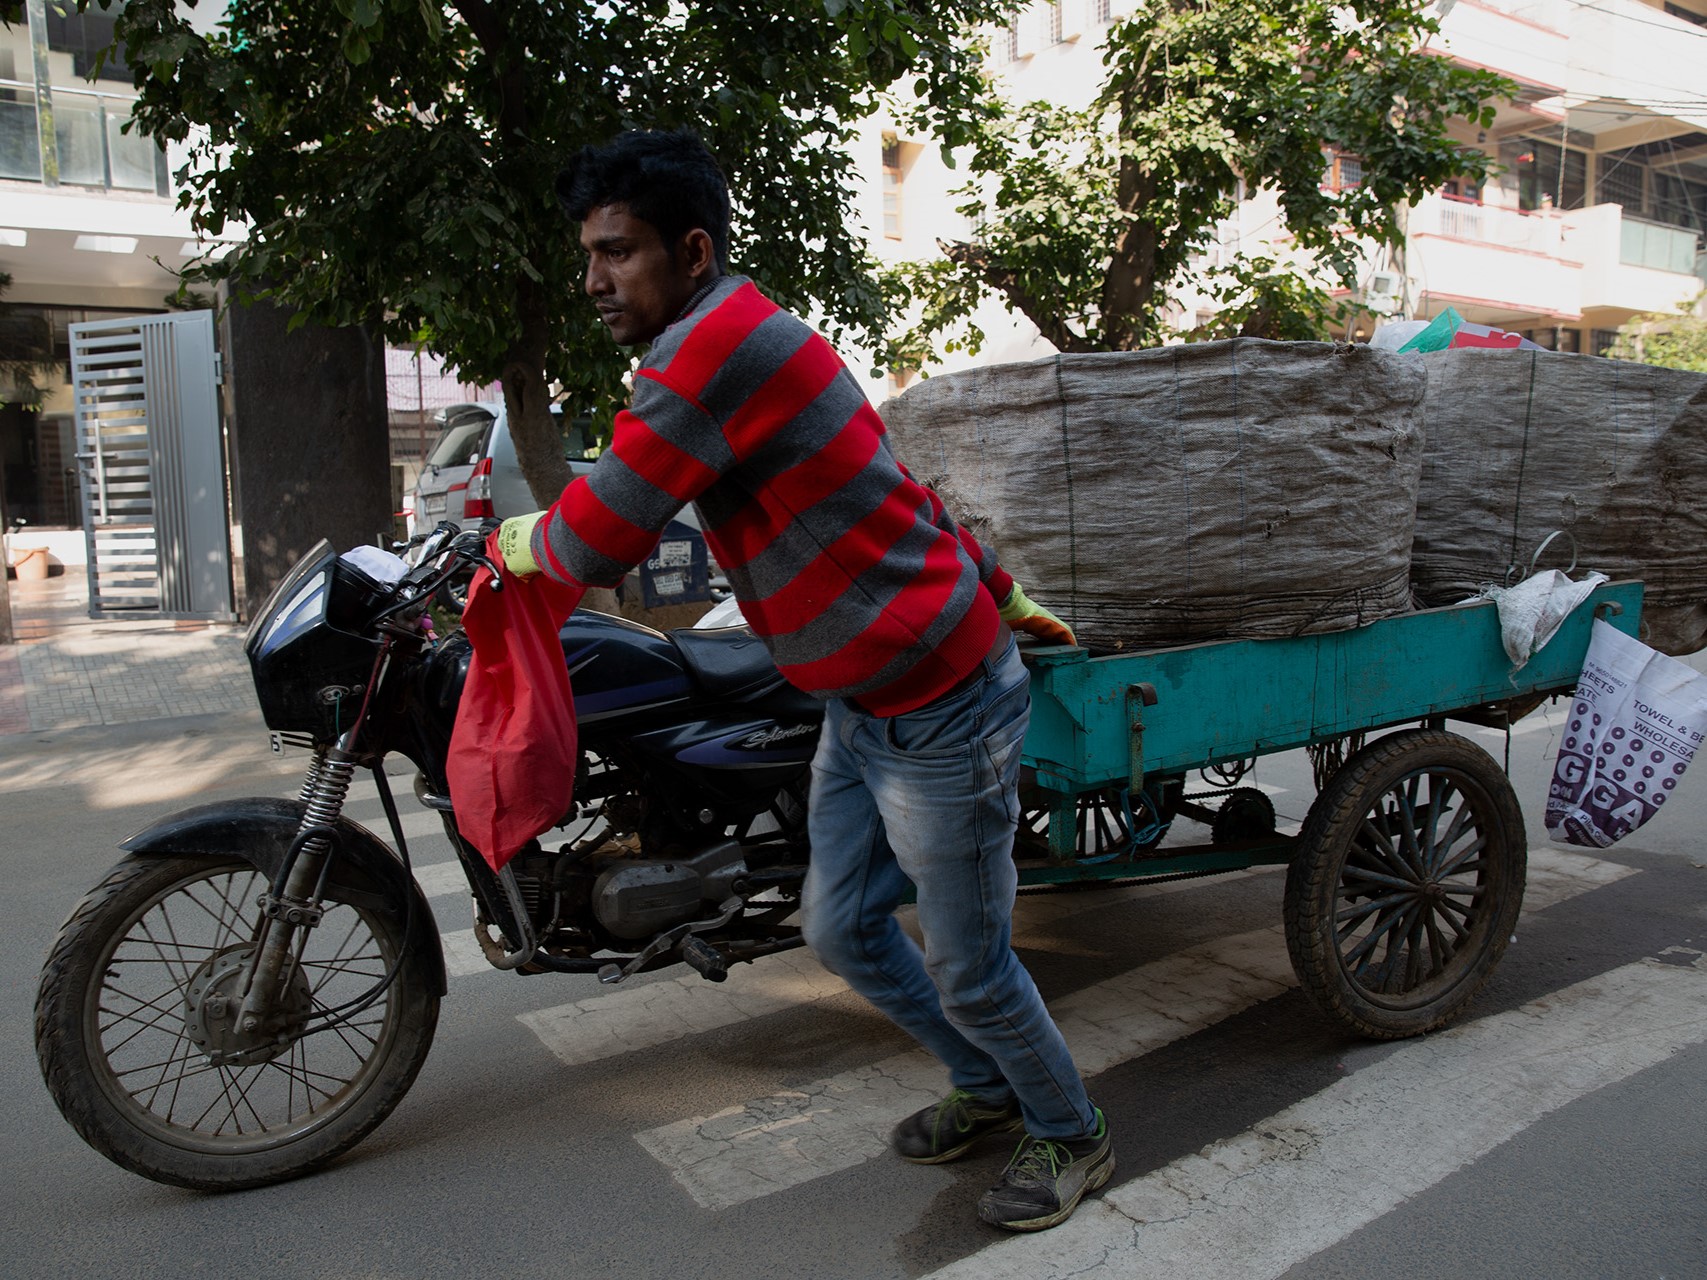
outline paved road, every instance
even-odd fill
[[[663,973],[607,989],[586,978],[518,977],[486,969],[463,940],[464,906],[430,815],[408,816],[412,851],[446,934],[453,976],[433,1054],[412,1094],[376,1134],[337,1165],[298,1183],[220,1198],[183,1193],[127,1175],[88,1150],[59,1118],[40,1083],[28,1035],[36,969],[60,918],[111,861],[113,843],[149,817],[199,799],[293,791],[301,759],[271,758],[254,715],[241,713],[0,737],[1,844],[12,879],[0,915],[12,943],[0,959],[5,1164],[13,1191],[1,1213],[9,1274],[40,1276],[442,1277],[515,1272],[557,1277],[1238,1277],[1707,1276],[1707,867],[1707,763],[1661,818],[1616,849],[1592,857],[1545,846],[1538,808],[1556,730],[1543,716],[1512,737],[1512,775],[1529,812],[1533,869],[1518,938],[1473,1016],[1448,1033],[1395,1045],[1352,1041],[1318,1015],[1295,986],[1278,928],[1282,873],[1265,872],[1143,888],[1024,897],[1017,912],[1018,941],[1114,1125],[1120,1170],[1107,1193],[1063,1228],[1028,1240],[1000,1237],[974,1222],[971,1206],[1007,1154],[998,1146],[951,1167],[911,1167],[884,1154],[881,1134],[939,1083],[936,1072],[900,1035],[800,952],[739,969],[723,987]],[[1311,797],[1301,760],[1266,761],[1257,775],[1285,821],[1300,821]],[[383,829],[371,786],[352,799],[351,816]]]

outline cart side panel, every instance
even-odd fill
[[[1077,650],[1046,650],[1030,657],[1033,702],[1032,722],[1023,755],[1045,787],[1068,793],[1127,783],[1136,772],[1169,773],[1286,750],[1356,732],[1573,688],[1584,662],[1595,612],[1609,605],[1610,623],[1633,636],[1640,622],[1641,582],[1605,584],[1567,618],[1549,644],[1515,674],[1503,649],[1496,606],[1486,602],[1420,611],[1347,630],[1292,638],[1218,642],[1136,654],[1091,658]],[[1154,706],[1131,692],[1146,684],[1155,690]]]

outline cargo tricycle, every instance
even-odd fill
[[[1485,601],[1407,613],[1346,630],[1276,639],[1232,640],[1101,656],[1066,647],[1031,650],[1032,722],[1022,753],[1027,770],[1020,847],[1022,885],[1193,876],[1280,863],[1287,867],[1283,925],[1292,962],[1305,991],[1331,1016],[1365,1037],[1396,1038],[1432,1031],[1454,1020],[1487,981],[1513,933],[1525,885],[1527,842],[1521,807],[1500,762],[1446,723],[1507,727],[1549,697],[1575,688],[1596,616],[1634,636],[1641,615],[1642,583],[1600,585],[1541,650],[1516,672],[1502,645],[1497,608]],[[1272,804],[1263,790],[1237,785],[1256,758],[1300,748],[1310,754],[1317,794],[1298,833],[1277,832]],[[1181,813],[1209,825],[1208,843],[1161,842]],[[1210,780],[1208,792],[1187,793],[1191,774]]]

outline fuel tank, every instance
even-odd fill
[[[581,609],[566,624],[559,635],[572,686],[578,728],[589,744],[613,728],[644,750],[702,768],[737,769],[804,763],[812,758],[823,713],[822,703],[785,683],[761,646],[745,628],[665,634],[629,620]],[[435,718],[448,727],[453,722],[472,652],[466,636],[458,632],[434,653],[422,692]]]

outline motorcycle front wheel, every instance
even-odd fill
[[[424,963],[405,955],[392,984],[368,1008],[353,1009],[397,964],[404,942],[402,922],[367,905],[332,904],[307,941],[271,1027],[244,1031],[238,1013],[253,935],[256,899],[268,888],[265,876],[240,859],[127,857],[80,903],[59,933],[44,969],[36,1007],[36,1045],[46,1084],[65,1118],[90,1145],[122,1167],[157,1181],[200,1190],[235,1190],[278,1182],[309,1172],[352,1147],[389,1115],[408,1090],[426,1057],[436,1025],[439,1000]]]

